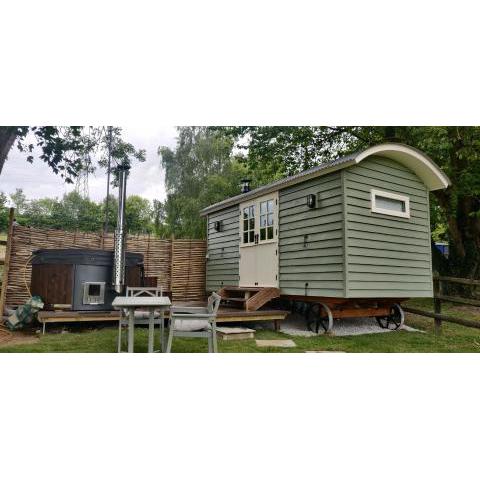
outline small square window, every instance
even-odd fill
[[[371,189],[371,212],[405,218],[410,218],[410,211],[409,196],[401,195],[395,193]]]
[[[89,284],[88,287],[88,295],[91,296],[99,296],[100,294],[101,288],[100,284],[96,283],[98,284]]]

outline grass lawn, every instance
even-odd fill
[[[396,332],[345,337],[326,336],[310,337],[294,337],[268,330],[259,330],[256,334],[256,339],[294,339],[297,348],[258,348],[254,340],[230,341],[218,341],[219,351],[240,353],[255,352],[276,352],[295,353],[316,350],[324,351],[369,352],[480,352],[480,330],[457,325],[444,323],[442,336],[435,336],[433,330],[433,320],[408,314],[406,324],[424,331],[426,333],[400,331]],[[48,333],[44,336],[40,335],[36,343],[10,345],[0,346],[0,352],[32,352],[41,353],[45,352],[110,353],[116,351],[116,342],[117,328],[109,326],[95,330],[89,330],[61,334],[57,333]],[[206,340],[175,338],[173,346],[173,352],[207,352]],[[457,306],[445,304],[444,313],[459,315],[471,319],[480,320],[480,308]],[[147,352],[147,329],[136,329],[135,344],[135,352]],[[411,300],[409,306],[431,310],[432,301],[426,300]]]

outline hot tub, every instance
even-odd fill
[[[117,294],[112,288],[112,274],[114,258],[114,251],[83,249],[42,249],[35,252],[32,261],[31,294],[40,296],[45,304],[45,309],[63,308],[78,311],[101,311],[112,310],[111,303]],[[125,285],[130,286],[143,286],[143,255],[141,254],[127,252],[125,256]]]

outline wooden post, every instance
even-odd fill
[[[434,314],[441,314],[441,304],[442,286],[442,281],[438,278],[434,278]],[[442,320],[438,318],[434,318],[434,329],[435,335],[441,335],[442,331]]]
[[[10,208],[9,213],[9,224],[8,228],[7,241],[4,266],[2,278],[2,286],[0,296],[0,319],[3,317],[6,299],[7,294],[8,282],[8,278],[10,263],[11,253],[13,241],[13,230],[14,226],[13,222],[14,218],[14,208]]]
[[[171,299],[173,302],[174,294],[174,278],[173,274],[174,268],[174,250],[175,236],[173,233],[170,240],[171,242],[171,262],[170,281],[170,285]]]

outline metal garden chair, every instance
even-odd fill
[[[166,353],[171,353],[173,337],[199,337],[208,339],[208,353],[217,353],[216,320],[217,314],[221,299],[218,294],[214,293],[208,298],[207,307],[194,307],[172,306],[170,310],[170,326],[168,339]]]

